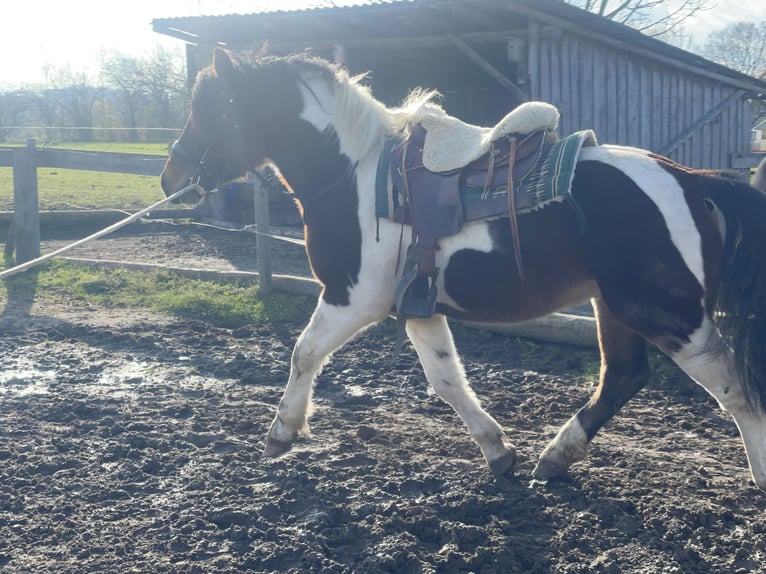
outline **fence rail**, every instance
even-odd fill
[[[15,248],[17,263],[24,263],[40,256],[40,219],[37,178],[37,167],[43,167],[154,176],[161,174],[166,158],[157,155],[37,148],[35,139],[29,139],[25,147],[0,147],[0,167],[13,167],[14,210],[5,251],[10,256]],[[267,293],[271,288],[271,256],[270,252],[268,196],[265,189],[255,182],[255,221],[259,234],[257,241],[257,251],[260,289]]]

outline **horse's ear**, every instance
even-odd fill
[[[235,73],[233,64],[229,53],[225,50],[221,48],[215,48],[213,56],[213,68],[215,75],[223,81],[227,85],[231,85]]]

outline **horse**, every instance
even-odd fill
[[[516,216],[519,253],[515,253],[510,216],[468,222],[456,234],[439,239],[434,315],[407,319],[404,327],[433,390],[459,414],[495,477],[512,476],[517,454],[505,431],[483,407],[468,382],[447,319],[507,322],[527,320],[591,300],[597,325],[601,365],[598,385],[590,400],[565,423],[540,454],[532,476],[541,481],[567,478],[571,464],[583,460],[595,433],[649,381],[648,343],[659,347],[730,414],[739,428],[755,485],[766,490],[766,208],[765,198],[747,184],[683,166],[645,150],[614,145],[596,145],[579,151],[568,201],[553,201]],[[331,354],[362,329],[391,316],[408,246],[409,226],[376,216],[375,187],[379,159],[388,140],[406,140],[420,111],[440,109],[435,92],[418,88],[397,108],[378,102],[362,78],[331,62],[305,54],[275,56],[216,49],[211,64],[199,73],[193,86],[189,119],[171,150],[160,179],[166,196],[194,182],[208,191],[267,165],[275,166],[302,214],[308,259],[322,289],[311,318],[293,346],[288,380],[265,440],[264,457],[276,457],[288,452],[299,437],[308,433],[314,379]],[[460,152],[460,142],[442,142]]]

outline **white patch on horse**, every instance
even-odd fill
[[[318,76],[303,77],[304,83],[299,81],[298,86],[303,98],[304,105],[300,117],[311,124],[320,132],[324,131],[330,126],[334,111],[332,105],[334,100],[332,89],[325,80]]]
[[[489,253],[495,248],[486,221],[467,223],[459,234],[443,238],[439,240],[440,249],[436,251],[436,266],[441,269],[436,281],[438,292],[438,301],[456,310],[467,311],[450,297],[445,287],[444,272],[448,266],[451,258],[456,252],[467,249]]]
[[[574,463],[584,459],[587,453],[588,438],[576,414],[559,430],[559,431],[553,440],[549,443],[541,454],[538,464],[534,471],[534,476],[538,478],[548,478],[565,474],[566,470]]]
[[[629,147],[603,145],[603,146],[583,148],[579,159],[600,161],[618,169],[634,181],[638,188],[647,195],[658,208],[664,219],[672,241],[679,251],[684,261],[699,283],[704,289],[705,279],[701,237],[697,229],[684,196],[684,191],[675,178],[654,161],[647,161],[648,151]]]
[[[763,417],[748,406],[742,387],[735,373],[733,351],[723,342],[715,325],[710,318],[705,317],[701,326],[690,337],[690,342],[671,355],[674,361],[694,380],[716,399],[722,409],[728,412],[735,421],[743,440],[753,480],[761,488],[766,488],[766,435],[763,431]]]

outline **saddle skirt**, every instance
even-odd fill
[[[426,132],[423,148],[423,165],[430,171],[438,173],[455,170],[464,167],[487,153],[494,142],[512,134],[528,134],[540,130],[554,130],[558,127],[559,113],[555,106],[545,102],[525,102],[510,112],[495,127],[482,127],[466,123],[446,113],[441,107],[434,105],[425,106],[415,117],[413,123],[419,124]]]

